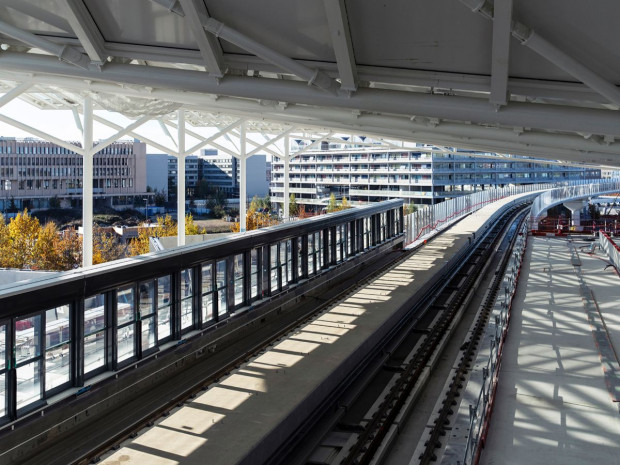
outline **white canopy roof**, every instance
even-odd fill
[[[224,126],[238,117],[249,118],[247,131],[281,132],[289,128],[323,128],[488,151],[620,166],[620,92],[616,85],[620,82],[620,2],[613,0],[586,2],[579,0],[480,0],[394,0],[390,1],[328,0],[247,1],[229,0],[0,0],[0,91],[5,92],[5,100],[18,95],[42,108],[74,108],[88,95],[98,105],[136,118],[144,114],[168,115],[181,106],[188,110],[187,119],[191,124]]]

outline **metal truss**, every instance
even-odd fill
[[[175,28],[182,23],[195,42],[193,46],[164,44],[153,46],[113,40],[101,31],[108,30],[107,3],[94,7],[83,0],[58,0],[64,10],[51,13],[30,3],[6,0],[2,7],[28,18],[43,30],[53,28],[59,34],[41,34],[24,28],[24,21],[0,20],[0,43],[4,43],[0,58],[0,79],[33,83],[40,96],[25,93],[21,97],[42,107],[64,108],[73,106],[52,97],[46,100],[40,95],[55,95],[62,89],[98,92],[182,104],[188,122],[222,119],[209,126],[225,127],[227,118],[244,118],[249,134],[258,120],[266,126],[310,127],[487,151],[618,165],[616,138],[620,137],[620,92],[613,82],[567,52],[514,15],[513,0],[460,0],[468,7],[493,23],[488,42],[492,44],[489,75],[384,66],[377,63],[361,63],[354,45],[357,10],[348,11],[344,0],[323,0],[322,5],[325,24],[312,30],[327,34],[333,59],[320,61],[289,56],[253,28],[243,29],[230,18],[211,14],[209,0],[146,0],[129,14],[157,15],[158,20]],[[565,73],[572,81],[514,77],[510,72],[511,36]],[[248,139],[249,153],[259,148]]]

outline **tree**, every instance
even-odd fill
[[[201,199],[206,199],[209,197],[210,191],[207,181],[204,178],[199,180],[198,179],[195,190],[195,194],[196,198]]]
[[[256,195],[253,197],[248,208],[248,210],[253,210],[251,209],[257,210],[262,209],[262,199],[260,198]]]
[[[57,227],[54,222],[47,222],[40,230],[34,248],[34,259],[33,268],[44,270],[63,270],[62,256],[60,255],[61,251],[59,246],[61,241]]]
[[[52,209],[56,209],[60,208],[61,204],[61,203],[57,196],[56,195],[49,199],[49,208]]]
[[[10,213],[16,213],[18,212],[18,208],[15,202],[15,201],[14,197],[11,197],[9,206],[7,210]]]
[[[17,214],[16,217],[11,219],[8,225],[8,230],[9,242],[8,247],[3,250],[4,266],[21,269],[33,267],[34,263],[35,246],[41,227],[38,219],[29,215],[27,209],[22,212]]]
[[[71,270],[80,267],[82,263],[82,237],[74,230],[65,230],[60,232],[60,239],[57,246],[60,263],[59,269],[64,270]]]
[[[220,189],[215,189],[211,191],[207,200],[207,206],[213,213],[214,217],[222,217],[226,214],[225,209],[227,205],[227,201],[225,193]]]
[[[138,229],[138,237],[132,240],[129,246],[129,252],[131,256],[144,254],[149,252],[149,237],[164,237],[171,236],[176,234],[176,223],[170,215],[166,214],[164,217],[158,216],[156,225],[153,227],[147,227],[143,226]]]
[[[305,209],[304,205],[300,205],[298,211],[297,217],[300,219],[302,219],[306,218],[310,216],[306,210]]]
[[[72,230],[71,234],[59,233],[55,223],[49,222],[42,227],[37,219],[30,216],[26,210],[11,220],[9,224],[5,224],[4,220],[0,215],[0,266],[18,268],[22,269],[26,268],[57,271],[73,269],[81,265],[82,255],[81,237]]]
[[[290,193],[289,204],[289,216],[297,216],[299,212],[299,208],[294,193]]]
[[[352,208],[352,207],[346,197],[343,197],[342,202],[338,203],[334,194],[335,193],[331,193],[329,201],[327,207],[327,212],[330,213]]]
[[[0,267],[4,267],[9,266],[5,262],[5,258],[8,257],[8,250],[10,246],[11,241],[10,240],[8,226],[5,222],[4,217],[1,213],[0,216]]]
[[[404,205],[404,215],[408,215],[417,211],[418,209],[416,205],[412,204],[408,204]]]
[[[185,219],[185,234],[188,235],[193,235],[204,234],[205,230],[206,229],[202,228],[195,223],[192,215],[190,214],[186,214]]]
[[[97,225],[93,225],[93,264],[99,264],[123,258],[127,256],[127,247],[121,244],[114,233],[107,232],[105,229]]]
[[[272,210],[271,201],[269,194],[266,195],[266,196],[262,198],[262,205],[263,209],[266,209],[270,211]]]
[[[334,193],[331,193],[327,207],[327,212],[330,213],[337,211],[338,211],[338,207],[335,195]]]
[[[157,224],[153,227],[140,227],[138,230],[138,237],[132,240],[128,247],[129,255],[134,256],[144,254],[149,252],[149,247],[150,237],[168,237],[177,235],[177,222],[173,220],[169,214],[163,217],[157,216]],[[187,214],[185,218],[185,234],[190,235],[200,234],[204,233],[204,228],[201,228],[195,223],[191,214]]]
[[[248,231],[270,226],[277,225],[278,221],[270,216],[268,212],[262,211],[258,211],[252,203],[246,214],[246,231]],[[231,227],[231,232],[240,232],[240,222],[235,222]]]
[[[160,207],[164,206],[166,201],[166,195],[165,190],[161,191],[155,190],[154,200],[155,206]]]

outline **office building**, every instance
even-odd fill
[[[194,196],[196,185],[199,179],[199,158],[195,155],[185,156],[185,180],[186,198],[190,198]],[[168,196],[169,200],[176,200],[177,193],[178,161],[177,157],[171,156],[167,156]]]
[[[225,155],[219,154],[217,150],[209,149],[203,149],[200,156],[201,164],[201,171],[202,179],[205,179],[209,187],[216,188],[226,193],[228,198],[238,198],[239,194],[239,178],[238,159],[230,155]]]
[[[20,139],[16,138],[0,137],[0,207],[2,211],[27,208],[33,210],[54,207],[81,207],[83,189],[82,180],[83,172],[82,157],[71,150],[43,140],[31,138]],[[146,191],[146,145],[139,141],[117,141],[95,154],[93,161],[93,194],[95,207],[108,206],[119,208],[133,207],[135,198],[144,198]]]

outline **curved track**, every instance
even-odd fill
[[[396,424],[402,424],[429,375],[431,369],[472,297],[501,239],[511,244],[504,245],[501,257],[503,264],[510,255],[512,237],[525,216],[524,206],[510,210],[488,230],[487,234],[459,265],[451,271],[449,279],[439,283],[408,313],[390,339],[385,341],[380,353],[374,355],[374,362],[369,361],[367,366],[374,366],[374,374],[366,372],[361,380],[342,393],[322,422],[316,423],[323,431],[306,432],[306,438],[323,436],[313,449],[296,447],[296,451],[273,458],[273,463],[295,463],[364,464],[377,463],[378,458],[386,454],[386,446],[393,438]],[[495,291],[486,293],[486,299],[478,313],[476,324],[469,340],[463,343],[464,354],[449,387],[440,412],[422,457],[422,463],[429,463],[434,459],[435,451],[446,432],[445,427],[451,414],[473,354],[477,347],[480,332],[486,324],[488,313],[501,279],[497,274],[491,286]],[[335,446],[338,437],[342,438],[340,446]],[[336,405],[346,405],[346,409],[338,409]]]

